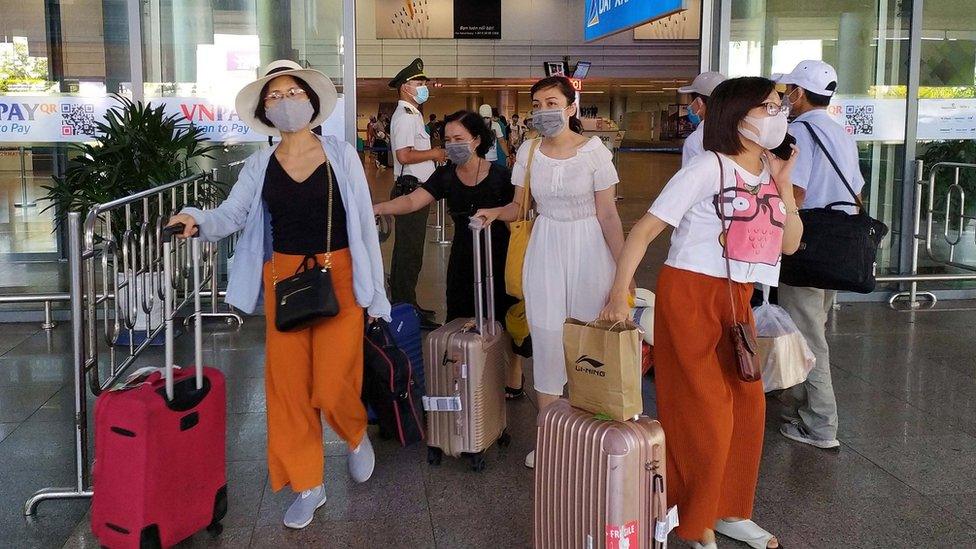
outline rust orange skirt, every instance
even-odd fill
[[[665,266],[659,275],[655,307],[654,359],[658,414],[666,435],[668,497],[670,505],[678,505],[680,523],[676,533],[685,540],[700,540],[704,531],[713,528],[717,519],[731,517],[751,518],[764,436],[765,400],[761,382],[748,383],[738,380],[728,328],[733,324],[728,280]],[[749,302],[753,289],[751,284],[733,283],[739,321],[754,323]]]
[[[366,430],[367,418],[362,401],[364,312],[354,298],[351,254],[347,249],[332,253],[332,277],[341,310],[338,315],[296,332],[279,332],[275,327],[275,309],[271,262],[266,263],[264,269],[266,329],[266,363],[265,374],[268,444],[268,465],[272,490],[277,491],[286,486],[297,492],[313,488],[323,483],[324,452],[321,418],[325,418],[338,435],[354,448],[359,444]],[[278,278],[294,273],[303,260],[303,256],[274,254]]]

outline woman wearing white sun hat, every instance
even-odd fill
[[[237,96],[236,105],[239,118],[257,132],[282,137],[279,145],[259,151],[248,158],[228,198],[214,210],[187,208],[172,218],[171,224],[184,223],[184,237],[198,233],[204,240],[215,241],[242,230],[229,278],[226,302],[251,314],[264,299],[266,319],[266,392],[268,424],[268,467],[273,491],[288,486],[299,495],[284,516],[285,526],[302,529],[312,521],[316,509],[324,505],[322,415],[349,446],[348,469],[353,479],[362,483],[371,476],[376,460],[366,432],[366,414],[360,398],[363,375],[363,314],[389,319],[390,305],[385,293],[382,261],[369,188],[355,147],[330,136],[317,136],[311,131],[326,120],[337,104],[336,88],[323,73],[303,68],[291,61],[281,60],[268,64],[263,77],[246,86]],[[320,264],[330,264],[340,314],[298,331],[282,332],[275,328],[274,284],[278,274],[288,277],[311,255]]]

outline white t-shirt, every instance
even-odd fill
[[[860,193],[865,183],[860,169],[856,141],[823,109],[816,109],[799,116],[789,127],[789,132],[796,138],[799,151],[792,173],[793,185],[807,190],[802,208],[821,208],[833,202],[854,202],[853,198],[825,155],[802,122],[806,122],[811,125],[852,187],[855,193]],[[854,208],[847,208],[852,212]]]
[[[787,212],[766,166],[760,175],[753,175],[730,159],[722,155],[725,177],[721,202],[725,209],[728,243],[723,242],[721,217],[718,209],[719,165],[713,152],[698,156],[671,179],[649,209],[649,213],[675,227],[666,265],[719,278],[726,278],[725,252],[729,254],[732,280],[743,283],[761,283],[771,286],[778,286],[783,233]]]
[[[687,167],[694,158],[704,152],[703,140],[704,128],[704,120],[698,126],[685,140],[682,149],[682,167]]]
[[[491,121],[491,129],[496,138],[488,152],[486,154],[485,159],[491,162],[496,161],[498,157],[497,152],[497,140],[504,139],[504,133],[498,121]]]
[[[421,114],[418,109],[406,101],[400,100],[391,120],[391,146],[393,151],[411,147],[418,151],[431,150],[431,141]],[[402,174],[415,176],[421,183],[426,182],[436,169],[434,161],[428,161],[407,165],[402,168],[394,153],[394,177],[398,177]]]

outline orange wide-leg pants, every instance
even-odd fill
[[[713,529],[717,519],[732,517],[751,518],[757,482],[764,435],[765,399],[761,382],[744,383],[738,379],[729,331],[733,323],[728,280],[665,266],[659,275],[655,307],[655,380],[659,418],[666,435],[668,505],[678,505],[680,524],[676,533],[685,540],[701,540],[705,529]],[[751,284],[732,283],[739,321],[754,323],[749,302],[753,288]]]
[[[332,253],[332,277],[340,308],[338,316],[321,321],[309,328],[294,332],[280,332],[275,327],[275,297],[271,261],[265,264],[264,273],[266,328],[266,362],[265,375],[268,443],[268,465],[272,490],[277,491],[286,486],[297,492],[313,488],[323,483],[324,450],[321,417],[325,418],[337,434],[352,448],[357,447],[366,431],[367,417],[362,401],[364,315],[354,296],[351,254],[347,249]],[[275,253],[274,260],[279,279],[294,274],[304,257]]]

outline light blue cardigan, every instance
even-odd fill
[[[229,273],[226,302],[249,314],[261,308],[263,295],[262,271],[264,263],[270,259],[272,252],[270,215],[262,196],[266,170],[276,146],[256,152],[247,159],[227,199],[215,209],[205,210],[189,207],[180,212],[192,216],[199,226],[200,237],[207,241],[217,241],[243,229],[235,250],[233,265]],[[334,170],[346,214],[349,247],[352,258],[355,297],[358,304],[367,309],[368,315],[389,320],[391,307],[385,292],[385,278],[381,253],[372,208],[372,199],[362,164],[354,147],[331,136],[323,136],[320,140]]]

